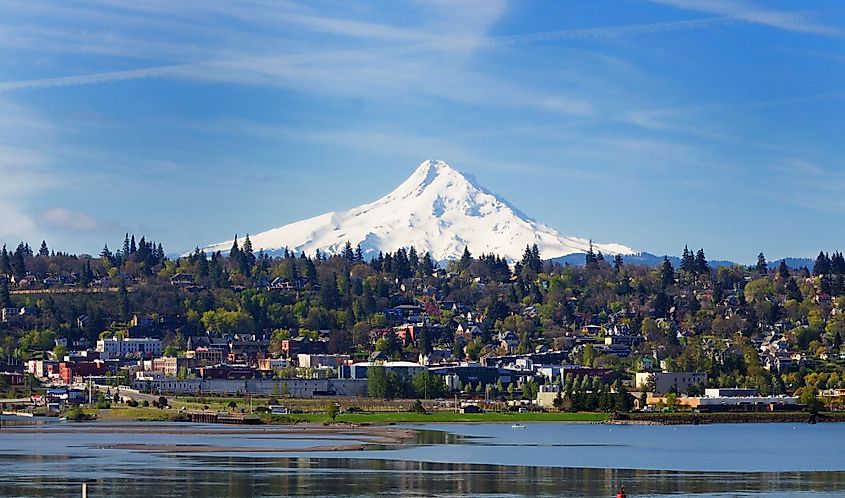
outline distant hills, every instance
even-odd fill
[[[662,264],[664,256],[659,256],[645,252],[622,255],[623,261],[627,264],[633,264],[649,266],[657,266]],[[575,253],[555,258],[550,258],[551,261],[561,264],[579,265],[585,265],[586,252],[581,253]],[[799,269],[805,267],[811,270],[815,260],[808,258],[795,258],[790,257],[782,259],[790,269]],[[741,265],[742,264],[726,260],[708,260],[709,265],[713,268],[717,268],[723,266]],[[669,260],[675,268],[679,267],[681,262],[680,258],[676,256],[668,256]],[[781,259],[768,262],[767,267],[773,269],[779,267]]]

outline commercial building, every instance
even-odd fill
[[[162,344],[160,339],[148,338],[124,338],[117,336],[98,340],[96,348],[101,354],[101,358],[105,359],[114,358],[120,358],[132,354],[139,354],[145,357],[150,357],[160,356],[162,352]]]
[[[417,363],[401,361],[390,361],[386,362],[362,362],[353,364],[349,366],[342,366],[339,370],[339,377],[343,379],[367,379],[370,367],[383,367],[389,372],[395,372],[400,376],[408,379],[412,378],[416,375],[425,371],[426,367]]]
[[[707,377],[706,373],[696,372],[639,372],[635,374],[635,389],[652,392],[656,394],[665,394],[670,392],[683,393],[687,392],[691,386],[692,387],[703,389],[707,381]]]

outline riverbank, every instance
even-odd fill
[[[714,424],[770,423],[816,423],[845,422],[845,412],[822,412],[814,416],[806,412],[728,412],[706,413],[682,412],[661,412],[657,413],[637,412],[638,413],[621,414],[607,420],[606,423],[613,424],[642,425],[681,425]]]
[[[284,415],[260,414],[262,423],[272,425],[320,424],[351,424],[361,426],[376,425],[442,423],[514,423],[537,422],[573,422],[596,423],[607,421],[611,415],[606,413],[596,413],[494,412],[472,413],[441,412],[427,413],[404,412],[358,412],[338,414],[334,420],[326,413],[297,413]],[[184,421],[185,415],[173,409],[165,409],[138,407],[120,407],[111,409],[85,410],[95,416],[98,420],[111,422],[122,421],[144,421],[155,422],[172,421],[176,422]]]

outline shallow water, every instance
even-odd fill
[[[90,426],[66,424],[37,433],[0,432],[0,496],[80,496],[80,482],[88,482],[90,497],[129,496],[235,497],[240,496],[581,496],[613,496],[618,485],[625,484],[630,496],[795,496],[822,497],[845,496],[845,462],[836,443],[845,440],[845,424],[814,425],[768,424],[686,426],[617,426],[574,424],[530,424],[523,430],[500,424],[423,426],[415,444],[402,447],[378,446],[379,450],[347,452],[296,453],[297,448],[349,443],[351,436],[326,434],[304,440],[302,435],[261,435],[227,427],[224,433],[196,434],[190,430],[209,426],[154,424],[154,428],[175,429],[177,434],[109,433],[109,425],[97,424],[97,434],[85,432]],[[157,453],[108,448],[123,443],[203,445],[294,449],[294,453],[172,452]]]

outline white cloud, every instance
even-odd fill
[[[841,30],[827,26],[814,20],[818,17],[818,12],[791,12],[775,11],[746,2],[730,0],[653,0],[655,2],[681,9],[733,17],[753,23],[784,30],[824,36],[833,36],[838,37],[844,35]]]
[[[39,226],[47,230],[60,230],[74,232],[106,232],[118,228],[115,224],[100,220],[90,215],[64,208],[51,208],[38,214],[35,219]]]

